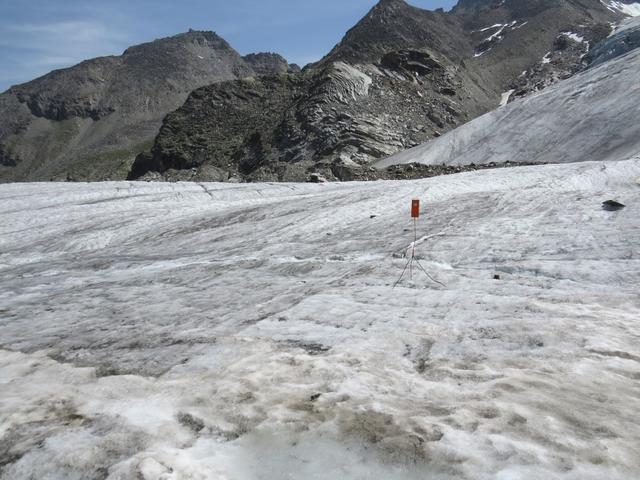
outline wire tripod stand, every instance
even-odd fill
[[[403,279],[408,269],[409,271],[409,279],[412,280],[413,278],[413,264],[415,263],[422,272],[427,276],[429,280],[442,286],[446,288],[445,284],[437,280],[432,276],[430,275],[417,258],[415,253],[417,241],[417,218],[413,217],[414,231],[414,240],[411,246],[411,255],[407,263],[404,268],[400,277],[396,282],[393,287],[394,290]]]

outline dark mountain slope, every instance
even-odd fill
[[[125,178],[136,155],[150,148],[165,115],[182,105],[191,91],[199,87],[218,82],[254,76],[256,71],[228,43],[214,33],[191,31],[186,33],[129,48],[122,56],[97,58],[67,69],[55,71],[31,82],[11,88],[0,96],[0,180],[44,180],[69,178],[92,180]],[[272,61],[279,59],[271,58],[272,72],[279,72]],[[265,63],[261,69],[270,68]]]
[[[503,93],[512,90],[515,96],[521,96],[544,87],[579,70],[588,46],[597,43],[610,32],[610,24],[623,18],[623,14],[595,0],[463,1],[451,12],[430,12],[413,7],[401,0],[381,0],[324,59],[282,82],[296,90],[287,95],[279,94],[274,102],[267,93],[274,79],[259,79],[254,82],[232,82],[196,91],[184,107],[168,117],[154,146],[151,157],[141,155],[131,178],[148,171],[147,178],[207,179],[260,180],[305,180],[312,173],[320,173],[329,178],[366,178],[371,162],[438,136],[494,108],[509,97]],[[229,142],[217,135],[228,128],[225,112],[234,112],[234,140]],[[255,111],[264,111],[264,121],[256,128]],[[189,132],[198,130],[198,142]]]
[[[414,7],[401,0],[381,0],[362,20],[346,33],[344,37],[320,63],[342,61],[353,63],[375,62],[388,52],[400,49],[421,49],[428,47],[455,61],[463,58],[468,45],[461,23],[457,17],[443,12],[442,10],[430,11]]]
[[[568,78],[583,67],[582,59],[590,47],[602,41],[611,31],[610,24],[625,17],[620,13],[609,9],[598,0],[532,0],[525,2],[514,0],[506,0],[498,2],[462,2],[453,12],[461,18],[474,43],[473,67],[483,84],[493,84],[498,91],[514,90],[514,98],[542,89],[563,78]]]

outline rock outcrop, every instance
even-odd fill
[[[262,69],[271,69],[270,73],[280,72],[282,65],[294,70],[282,57],[272,55],[250,57],[262,66],[255,69],[224,40],[212,32],[190,31],[182,34],[129,48],[120,56],[97,58],[67,69],[55,71],[31,82],[11,88],[0,96],[0,181],[25,180],[89,180],[124,179],[129,174],[132,162],[139,153],[150,149],[165,116],[182,105],[193,89],[214,83],[257,76]]]
[[[259,53],[253,53],[242,57],[245,62],[250,66],[257,75],[275,75],[287,73],[296,73],[301,71],[300,67],[296,64],[289,64],[286,59],[277,53],[267,52],[263,52]]]
[[[304,181],[316,174],[331,179],[365,178],[372,162],[439,136],[509,100],[509,93],[520,97],[547,86],[580,70],[587,47],[607,37],[611,22],[624,18],[622,13],[611,10],[597,0],[463,1],[451,12],[422,10],[399,0],[381,0],[325,58],[300,72],[254,82],[233,81],[195,91],[185,105],[167,118],[150,154],[139,157],[129,178],[209,179],[241,181],[271,180]],[[262,122],[255,118],[261,111]]]
[[[614,24],[635,8],[633,3],[609,0],[462,0],[452,12],[421,10],[401,0],[381,0],[322,60],[301,70],[276,54],[264,53],[241,56],[213,32],[191,32],[128,49],[122,56],[90,60],[70,69],[57,71],[0,95],[0,180],[95,180],[128,178],[242,181],[269,180],[307,180],[312,175],[333,179],[368,178],[372,162],[437,137],[509,101],[540,90],[587,67],[586,54],[606,38]]]
[[[584,71],[539,93],[494,110],[435,140],[377,162],[375,166],[384,171],[394,165],[419,163],[432,166],[458,166],[487,165],[493,162],[536,163],[569,163],[585,161],[605,162],[637,157],[640,153],[640,124],[637,119],[640,108],[640,89],[636,83],[640,73],[640,44],[633,49],[615,54],[615,49],[604,48],[605,59],[596,48],[593,58],[594,64]],[[640,16],[629,27],[608,39],[606,45],[617,46],[640,28]]]

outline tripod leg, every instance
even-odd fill
[[[413,255],[409,262],[409,275],[410,281],[413,281]]]
[[[435,283],[436,283],[446,288],[446,285],[432,277],[426,270],[418,260],[416,258],[416,262],[421,270],[422,270],[429,279]]]
[[[405,274],[408,267],[412,264],[413,260],[413,258],[411,258],[405,266],[400,277],[396,282],[393,287],[394,290],[397,286],[402,280]]]

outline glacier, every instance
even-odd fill
[[[330,184],[168,184],[132,183],[0,185],[0,479],[10,479],[316,479],[628,479],[640,477],[640,322],[640,223],[640,159],[486,170],[415,181]],[[417,273],[393,289],[406,261],[403,255],[413,239],[410,203],[414,197],[424,201],[417,250],[421,262],[446,288]],[[600,204],[613,198],[628,206],[618,212],[605,211]]]

